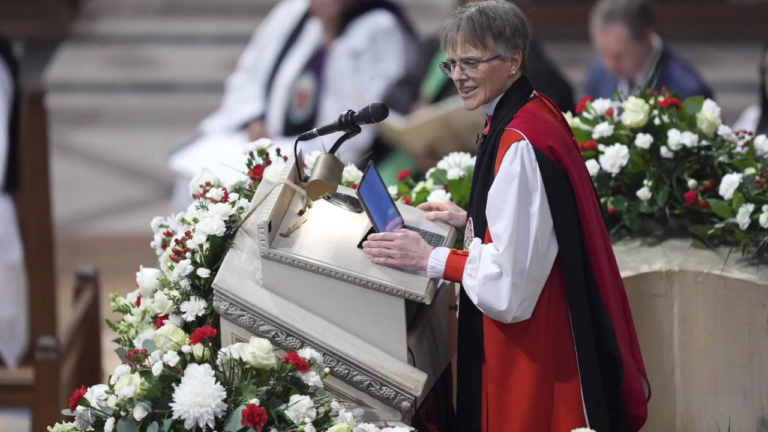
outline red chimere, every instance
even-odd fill
[[[76,389],[71,396],[69,403],[69,409],[73,414],[80,401],[87,391],[85,385],[82,385],[80,389]]]
[[[254,180],[258,180],[262,178],[265,167],[260,164],[256,164],[258,165],[253,166],[249,173],[248,174],[249,177]]]
[[[286,355],[281,356],[284,364],[294,366],[298,370],[303,373],[309,372],[310,368],[306,360],[298,355],[297,353],[288,350]]]
[[[210,337],[214,337],[218,334],[216,330],[209,326],[203,326],[196,329],[189,337],[190,341],[190,345],[195,345],[200,343],[201,341]]]
[[[409,177],[411,174],[411,170],[409,169],[405,169],[400,172],[397,177],[398,181],[402,181]]]
[[[576,107],[575,111],[578,115],[586,109],[586,105],[587,103],[592,101],[592,97],[590,96],[583,96],[579,101]]]
[[[248,404],[242,412],[241,424],[250,428],[261,431],[268,420],[268,415],[265,409],[255,404]]]

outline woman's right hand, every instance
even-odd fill
[[[416,208],[427,212],[425,219],[433,221],[443,221],[462,231],[466,227],[467,215],[466,211],[451,201],[442,201],[440,202],[428,202],[420,205]]]

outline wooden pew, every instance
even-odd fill
[[[100,290],[97,272],[91,266],[84,266],[76,273],[73,299],[64,319],[58,319],[54,250],[54,240],[51,211],[47,119],[44,90],[36,85],[24,85],[21,94],[21,121],[19,155],[19,188],[14,197],[22,233],[29,286],[30,338],[31,359],[17,371],[0,370],[0,405],[30,406],[32,411],[32,431],[42,431],[63,418],[61,411],[66,408],[72,391],[81,385],[91,386],[100,382],[102,377],[99,301]]]

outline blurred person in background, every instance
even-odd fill
[[[0,304],[0,363],[12,368],[17,367],[26,353],[29,334],[27,285],[22,240],[14,203],[10,194],[18,189],[18,152],[20,99],[18,84],[18,65],[10,44],[0,36],[0,294],[3,300]]]
[[[741,115],[734,125],[734,130],[746,130],[758,134],[768,134],[768,44],[765,44],[762,54],[760,69],[760,86],[759,103],[748,107]]]
[[[447,54],[440,46],[437,36],[424,40],[419,47],[419,56],[416,64],[391,90],[385,100],[388,106],[395,111],[406,114],[459,94],[451,79],[443,74],[437,65],[446,59]],[[528,76],[537,89],[552,99],[562,111],[571,111],[575,109],[574,93],[571,85],[548,57],[540,41],[534,35],[530,40],[527,56]],[[410,168],[414,168],[424,172],[435,165],[444,154],[431,153],[406,155],[404,151],[395,151],[401,155],[397,158],[401,167],[405,164],[410,164]],[[459,0],[459,5],[476,2],[481,0]],[[519,6],[524,7],[529,5],[527,1],[515,1]],[[385,166],[378,169],[386,170]]]
[[[397,6],[386,0],[284,0],[275,6],[257,30],[238,62],[236,70],[227,80],[223,102],[218,110],[202,121],[199,128],[202,135],[187,148],[196,147],[195,156],[171,158],[171,168],[188,173],[179,180],[174,193],[174,208],[183,209],[189,201],[186,182],[202,167],[211,168],[226,183],[238,178],[238,173],[231,168],[242,154],[242,144],[265,137],[273,139],[284,155],[292,154],[296,135],[336,120],[341,112],[351,109],[357,110],[368,104],[381,101],[387,91],[406,71],[416,53],[416,41],[412,30]],[[362,132],[342,147],[338,154],[345,163],[358,163],[367,156],[375,137],[375,128],[363,128]],[[329,149],[340,133],[301,144],[305,154],[313,150]],[[227,162],[217,163],[216,157]]]
[[[600,58],[592,67],[588,75],[584,93],[594,98],[609,98],[618,91],[625,97],[637,94],[647,84],[652,84],[655,79],[654,89],[659,90],[665,87],[671,92],[675,92],[682,98],[700,95],[712,99],[712,91],[689,63],[671,51],[655,31],[655,21],[651,3],[647,0],[600,0],[593,7],[590,18],[590,33],[593,46]]]

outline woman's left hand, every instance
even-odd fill
[[[371,257],[371,262],[375,264],[397,267],[408,270],[423,271],[427,269],[428,260],[433,249],[418,233],[410,230],[401,229],[394,232],[388,233],[378,233],[369,235],[367,240],[363,244],[363,252]]]

